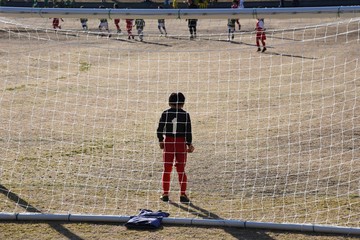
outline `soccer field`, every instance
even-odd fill
[[[168,36],[160,38],[156,20],[146,20],[144,41],[128,40],[125,31],[125,20],[121,20],[122,34],[116,34],[114,24],[110,20],[111,38],[97,34],[98,20],[89,20],[90,33],[80,31],[79,19],[63,19],[62,31],[44,30],[51,27],[51,19],[17,19],[15,24],[7,24],[0,18],[0,78],[0,148],[3,153],[0,162],[0,212],[82,213],[87,214],[134,215],[141,208],[167,211],[171,217],[184,218],[232,219],[267,222],[308,223],[353,227],[359,227],[360,216],[359,175],[359,97],[359,22],[321,26],[334,19],[265,20],[267,31],[267,52],[258,54],[255,42],[255,20],[241,20],[242,30],[237,31],[233,42],[227,42],[227,20],[199,20],[197,39],[189,40],[186,20],[166,20]],[[186,239],[190,238],[239,239],[338,239],[342,236],[275,232],[226,228],[196,228],[165,226],[163,230],[154,232],[127,231],[123,226],[115,224],[37,223],[2,222],[0,226],[0,238],[9,239],[39,238],[104,239]],[[172,174],[170,204],[158,200],[161,193],[162,153],[156,140],[156,128],[161,112],[167,108],[168,94],[182,91],[186,97],[185,108],[192,116],[195,152],[189,155],[186,168],[188,176],[188,194],[192,201],[191,206],[178,203],[178,186],[176,173]],[[16,23],[27,24],[38,28],[25,28]]]

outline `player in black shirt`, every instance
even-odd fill
[[[197,23],[198,19],[187,19],[188,23],[188,26],[190,34],[190,39],[192,39],[196,38],[197,28]],[[188,8],[191,9],[197,9],[198,7],[194,2],[194,0],[188,0]]]
[[[170,108],[162,113],[157,130],[157,135],[160,148],[163,149],[163,154],[164,168],[162,178],[163,193],[160,200],[169,201],[170,178],[175,158],[175,166],[178,174],[178,178],[180,185],[180,201],[188,203],[191,200],[186,196],[187,178],[185,171],[186,160],[188,151],[190,153],[194,151],[194,148],[192,144],[192,133],[190,116],[183,108],[185,101],[185,96],[181,92],[177,93],[172,93],[169,98],[169,104]]]

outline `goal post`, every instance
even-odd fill
[[[106,18],[113,19],[120,18],[124,19],[129,18],[135,19],[137,18],[156,19],[160,18],[167,19],[186,19],[190,18],[207,19],[225,19],[230,17],[247,18],[261,18],[284,19],[297,17],[304,18],[320,18],[337,17],[354,18],[359,16],[360,12],[360,6],[340,6],[336,7],[310,7],[288,8],[249,8],[209,9],[110,9],[96,9],[74,8],[36,8],[14,7],[0,7],[0,14],[8,17],[21,15],[23,17],[48,18]]]
[[[0,220],[82,221],[125,222],[141,208],[165,211],[171,213],[164,223],[185,225],[275,229],[360,235],[360,154],[359,125],[360,67],[358,46],[360,42],[360,6],[347,7],[255,9],[204,9],[198,10],[174,9],[90,9],[0,8],[0,151]],[[171,176],[170,203],[161,202],[163,163],[156,132],[161,113],[168,108],[168,97],[173,92],[182,92],[186,97],[184,108],[191,116],[195,151],[188,154],[186,169],[188,176],[187,193],[191,200],[191,204],[180,203],[178,177],[174,168]],[[128,18],[143,18],[146,23],[143,34],[132,28],[133,39],[128,33],[125,22]],[[255,29],[258,18],[265,18],[266,39],[261,39]],[[199,18],[196,38],[189,34],[187,18]],[[240,23],[231,36],[228,27],[228,18],[239,18]],[[99,18],[106,18],[110,26],[107,30],[99,28]],[[166,33],[160,31],[157,19],[165,19]],[[53,29],[53,18],[63,18],[58,28]],[[88,18],[86,29],[82,28],[80,18]],[[121,31],[117,30],[114,21],[119,17]]]

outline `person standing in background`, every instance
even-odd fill
[[[120,23],[120,19],[114,19],[114,23],[116,27],[117,31],[117,33],[121,33],[121,29],[119,23]],[[115,3],[114,5],[114,9],[118,9],[118,4]]]
[[[133,23],[133,19],[126,19],[126,27],[128,35],[128,39],[132,39],[130,38],[134,39],[134,35],[132,33]]]
[[[165,19],[158,19],[158,28],[160,32],[161,35],[159,36],[163,36],[164,32],[166,37],[167,35],[167,33],[165,25]],[[162,9],[163,8],[162,6],[158,6],[158,9]]]
[[[255,28],[256,32],[256,44],[258,48],[257,52],[265,52],[267,50],[265,40],[266,40],[266,36],[265,31],[266,30],[264,26],[264,20],[262,17],[260,20],[259,18]],[[260,41],[261,41],[263,48],[261,51],[260,45]]]
[[[197,30],[197,23],[198,19],[187,19],[188,23],[188,26],[190,34],[190,38],[191,40],[195,38],[196,38]],[[188,0],[188,8],[191,9],[197,9],[198,7],[194,2],[193,0]]]

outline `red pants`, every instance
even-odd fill
[[[56,29],[57,28],[61,29],[60,23],[60,19],[56,18],[54,18],[52,24],[53,24],[53,28]]]
[[[265,48],[266,43],[265,45],[266,36],[264,32],[257,32],[256,39],[256,44],[259,48],[260,46],[260,39],[262,44]]]
[[[119,23],[120,23],[120,19],[114,19],[114,23],[116,26],[117,30],[121,29],[120,28]]]
[[[187,157],[187,147],[185,142],[185,138],[181,137],[173,138],[175,137],[165,137],[165,144],[163,154],[164,169],[162,177],[163,195],[168,195],[170,188],[170,179],[172,170],[174,163],[175,159],[175,165],[178,175],[178,179],[180,186],[180,194],[185,194],[187,186],[187,177],[185,172],[185,168]]]

